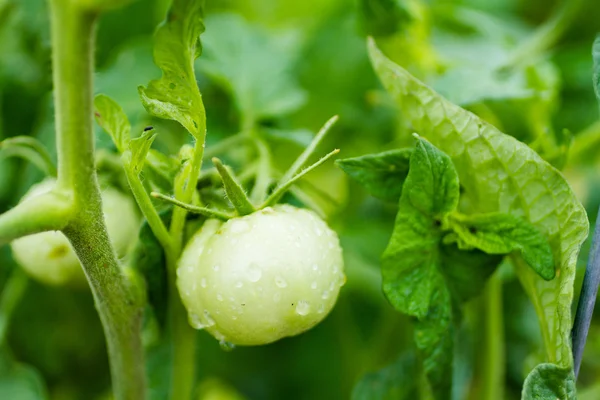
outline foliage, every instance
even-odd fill
[[[596,398],[600,381],[600,325],[593,319],[579,377],[574,377],[570,330],[587,256],[586,234],[600,204],[597,149],[600,144],[600,121],[594,93],[600,98],[600,44],[596,2],[589,0],[547,2],[383,0],[230,1],[164,0],[128,1],[52,0],[52,4],[76,4],[83,14],[98,17],[93,110],[83,120],[95,119],[96,169],[102,186],[115,186],[137,201],[144,221],[136,227],[137,237],[118,261],[129,293],[126,303],[143,305],[142,338],[150,399],[183,398],[191,394],[200,399],[402,399],[563,400]],[[347,279],[336,305],[322,323],[307,332],[263,346],[224,350],[207,332],[191,330],[175,284],[177,258],[208,218],[231,219],[280,202],[315,210],[340,237]],[[45,287],[23,275],[8,246],[0,247],[0,399],[110,399],[110,368],[92,293],[86,289]],[[62,107],[54,105],[48,3],[41,0],[0,0],[0,215],[12,208],[35,183],[61,174],[60,138],[52,125]],[[333,163],[314,154],[339,147],[343,158]],[[87,250],[91,254],[113,254],[100,244]],[[60,187],[54,192],[58,200],[70,199]],[[80,172],[96,183],[92,169]],[[46,208],[30,221],[52,214]],[[220,311],[217,296],[211,304]]]

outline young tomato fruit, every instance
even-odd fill
[[[19,265],[33,278],[43,283],[51,285],[67,285],[77,287],[86,286],[86,279],[78,259],[67,238],[61,232],[51,231],[27,236],[17,239],[11,243],[12,254]],[[139,226],[139,219],[135,205],[131,198],[113,188],[108,188],[102,191],[103,209],[108,233],[118,255],[123,256],[131,242],[136,237]],[[38,184],[34,185],[22,199],[25,200],[42,194],[51,190],[55,183],[54,179],[46,179]]]
[[[246,216],[232,219],[223,224],[215,220],[208,220],[189,242],[182,255],[177,270],[177,285],[184,304],[188,311],[191,325],[198,329],[205,329],[220,341],[240,345],[260,345],[270,343],[285,337],[297,335],[311,328],[324,319],[335,304],[340,288],[345,282],[342,254],[337,235],[315,214],[311,211],[286,205],[279,205],[272,208],[267,208]]]

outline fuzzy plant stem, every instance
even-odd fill
[[[572,332],[572,342],[574,362],[574,369],[575,377],[577,378],[580,368],[587,337],[593,313],[600,282],[600,211],[599,209],[597,219],[586,269]]]
[[[94,43],[97,14],[80,8],[71,0],[50,0],[50,11],[52,46],[52,56],[58,163],[57,189],[72,194],[72,216],[63,231],[71,242],[87,276],[99,315],[104,328],[109,354],[114,397],[118,400],[145,400],[145,379],[141,330],[143,303],[123,274],[115,253],[109,240],[102,212],[100,192],[94,165],[94,145],[92,96],[93,92]]]

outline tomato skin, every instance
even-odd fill
[[[188,311],[191,325],[199,329],[203,328],[221,341],[239,345],[260,345],[270,343],[285,337],[297,335],[311,328],[325,318],[335,304],[340,288],[345,282],[342,254],[337,235],[312,211],[279,204],[243,217],[233,219],[223,224],[214,220],[208,220],[187,245],[179,262],[177,283],[182,300]]]
[[[58,286],[63,285],[75,287],[87,287],[87,281],[77,257],[69,241],[60,231],[49,231],[19,238],[11,243],[12,254],[17,263],[33,278],[45,284]],[[102,191],[103,211],[109,236],[118,256],[124,256],[130,244],[137,235],[137,231],[139,227],[139,218],[135,204],[130,197],[113,188],[107,188]],[[55,185],[55,179],[47,179],[33,186],[22,199],[25,200],[50,191]]]

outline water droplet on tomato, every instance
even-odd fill
[[[250,264],[250,266],[249,266],[246,274],[247,278],[250,282],[255,282],[259,281],[262,275],[262,271],[261,270],[258,266],[254,264]]]
[[[307,315],[310,311],[310,305],[307,301],[301,300],[297,303],[296,308],[296,313],[299,315],[303,316]]]
[[[228,342],[224,340],[220,340],[219,344],[222,350],[227,351],[232,351],[235,347],[236,346],[232,343]]]
[[[283,288],[287,287],[287,283],[283,278],[278,276],[275,280],[276,284],[279,288]]]

